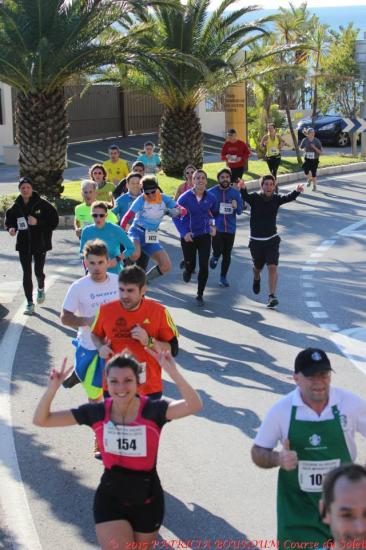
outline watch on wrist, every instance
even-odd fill
[[[147,348],[152,349],[154,346],[154,338],[150,336],[148,338]]]

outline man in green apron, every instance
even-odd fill
[[[299,353],[295,360],[295,369],[294,378],[297,388],[273,406],[267,414],[254,441],[252,452],[252,458],[256,465],[263,468],[279,467],[277,501],[278,538],[280,543],[280,548],[290,548],[291,543],[310,543],[312,547],[321,546],[332,538],[328,525],[322,522],[319,512],[319,502],[321,495],[323,479],[326,474],[343,463],[353,462],[356,455],[354,436],[355,432],[359,432],[366,436],[366,402],[357,396],[339,388],[330,388],[331,366],[329,359],[323,349],[307,348]],[[284,448],[279,452],[273,450],[280,441]]]
[[[333,550],[342,550],[351,548],[357,549],[366,548],[366,468],[358,464],[347,464],[339,467],[329,473],[326,477],[323,486],[323,495],[321,503],[321,510],[323,521],[329,525],[334,539],[334,543]]]

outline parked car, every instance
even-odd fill
[[[335,145],[340,147],[344,147],[350,145],[350,138],[348,133],[342,131],[342,115],[326,115],[318,114],[313,124],[312,123],[311,118],[304,118],[299,121],[297,127],[299,144],[305,136],[303,131],[309,127],[313,127],[315,131],[315,136],[320,139],[321,143],[324,144]]]

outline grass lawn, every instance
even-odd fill
[[[360,162],[361,158],[344,155],[331,156],[323,155],[320,162],[319,168]],[[262,175],[268,173],[268,168],[266,163],[262,160],[249,161],[249,170],[244,175],[244,180],[249,180],[258,178]],[[174,195],[176,189],[183,179],[168,177],[161,173],[158,177],[160,185],[164,192],[170,195]],[[65,189],[62,197],[80,201],[80,181],[64,182]],[[301,170],[298,165],[295,157],[283,157],[278,173],[281,174],[293,173]],[[210,187],[216,184],[216,173],[226,165],[222,162],[204,164],[204,169],[208,175]]]

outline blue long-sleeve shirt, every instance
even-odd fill
[[[206,191],[204,193],[200,201],[198,200],[193,189],[190,189],[182,194],[177,201],[179,205],[187,209],[187,215],[173,220],[182,238],[188,233],[192,233],[194,237],[204,234],[210,233],[211,220],[219,212],[218,204],[215,197]]]
[[[124,230],[118,226],[107,221],[104,226],[100,228],[93,224],[85,227],[82,232],[80,243],[80,254],[82,254],[83,249],[87,241],[90,240],[100,239],[105,242],[108,250],[109,259],[113,259],[121,254],[120,246],[123,245],[124,249],[123,253],[125,257],[131,256],[135,250],[135,246]],[[108,272],[119,274],[122,268],[120,262],[114,267],[108,268]]]
[[[216,228],[218,232],[232,233],[236,233],[236,215],[240,215],[243,210],[243,201],[239,191],[231,187],[224,190],[218,185],[208,190],[208,193],[213,195],[215,198],[219,208],[219,212],[216,214],[215,219]],[[237,209],[232,208],[232,200],[237,201]]]
[[[113,213],[117,215],[119,223],[137,197],[128,192],[122,195],[121,195],[117,198],[115,202],[115,206],[112,210]]]

